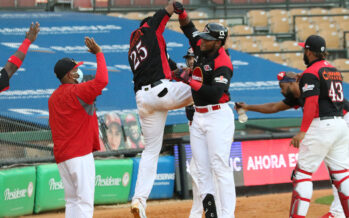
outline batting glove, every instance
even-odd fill
[[[175,73],[175,77],[180,81],[185,82],[183,83],[189,84],[192,78],[191,77],[191,70],[188,68],[184,68],[180,69]]]
[[[174,13],[178,14],[182,14],[184,11],[184,6],[179,2],[175,1],[173,4],[174,9]]]

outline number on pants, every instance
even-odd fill
[[[133,61],[134,65],[134,70],[136,70],[139,66],[142,61],[147,58],[148,53],[146,48],[143,46],[141,40],[136,46],[136,50],[133,50],[130,55],[130,59]]]
[[[331,84],[331,86],[329,92],[329,97],[331,98],[332,102],[342,102],[344,98],[342,84],[341,82],[336,82],[332,81]]]

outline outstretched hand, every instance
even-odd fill
[[[33,43],[35,41],[40,30],[40,25],[37,21],[35,24],[33,23],[32,22],[28,31],[27,33],[26,31],[26,37],[24,37],[28,39]]]
[[[178,1],[174,1],[173,4],[174,9],[174,13],[178,14],[182,14],[184,10],[184,7],[182,3]]]
[[[190,69],[191,68],[181,68],[183,69],[179,69],[176,73],[175,71],[175,77],[179,80],[185,83],[189,84],[189,83],[191,79],[191,73],[192,73]]]
[[[102,51],[100,47],[95,41],[93,38],[85,37],[85,44],[88,48],[90,50],[87,50],[93,54],[96,54]]]

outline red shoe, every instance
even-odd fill
[[[327,213],[320,218],[334,218],[335,216],[330,212]]]

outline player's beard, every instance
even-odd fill
[[[290,99],[294,98],[295,98],[290,88],[288,87],[286,94],[282,93],[282,95],[286,98],[288,99],[292,98]]]
[[[304,52],[303,60],[305,65],[308,66],[309,64],[309,60],[305,53]]]

